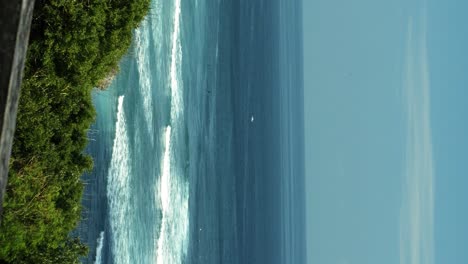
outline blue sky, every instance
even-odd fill
[[[329,264],[399,263],[403,264],[468,263],[468,252],[464,249],[468,243],[468,173],[468,24],[468,18],[464,13],[468,8],[468,2],[451,0],[447,1],[323,0],[304,0],[304,52],[306,155],[308,263]]]

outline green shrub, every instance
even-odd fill
[[[94,119],[95,114],[91,98],[92,88],[97,86],[116,69],[121,58],[127,51],[131,43],[132,33],[149,10],[149,0],[91,0],[81,1],[59,0],[37,0],[34,12],[28,53],[17,118],[17,125],[10,164],[9,180],[5,197],[3,218],[0,227],[0,263],[78,263],[79,257],[87,253],[87,249],[78,238],[70,237],[70,233],[79,222],[81,213],[81,198],[83,191],[83,184],[80,179],[83,172],[92,170],[92,159],[83,152],[87,144],[87,132]]]

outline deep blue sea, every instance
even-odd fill
[[[132,46],[120,65],[120,73],[106,91],[96,91],[93,96],[97,114],[96,121],[89,133],[90,142],[87,151],[94,159],[95,169],[82,177],[86,184],[83,217],[77,232],[91,248],[87,263],[305,263],[303,81],[301,0],[152,0],[150,13],[134,33]]]

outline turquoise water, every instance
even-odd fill
[[[270,1],[223,1],[153,0],[149,15],[135,32],[132,47],[120,66],[120,72],[108,90],[95,92],[93,97],[97,112],[97,119],[89,134],[91,140],[87,150],[95,159],[95,170],[82,178],[88,183],[83,203],[86,209],[78,233],[90,245],[91,253],[85,262],[92,263],[284,263],[294,259],[294,263],[300,263],[302,238],[296,233],[300,228],[302,207],[303,155],[300,142],[303,138],[302,118],[302,75],[290,74],[302,71],[302,64],[297,67],[301,50],[288,46],[289,52],[279,53],[282,37],[280,23],[296,23],[287,12],[281,16],[280,3],[293,9],[300,6],[295,2]],[[288,66],[288,75],[281,75],[283,64]],[[298,38],[297,33],[287,34],[287,39]]]

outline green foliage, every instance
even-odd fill
[[[149,0],[91,0],[81,1],[59,0],[36,0],[30,39],[30,43],[17,118],[17,125],[10,164],[10,172],[4,204],[4,212],[0,230],[0,263],[78,263],[79,257],[87,254],[87,249],[78,238],[70,238],[70,231],[74,229],[80,220],[83,185],[80,179],[83,172],[92,170],[92,159],[82,152],[87,144],[87,132],[95,117],[90,91],[117,69],[120,58],[126,53],[131,43],[132,31],[144,17],[149,7]]]

